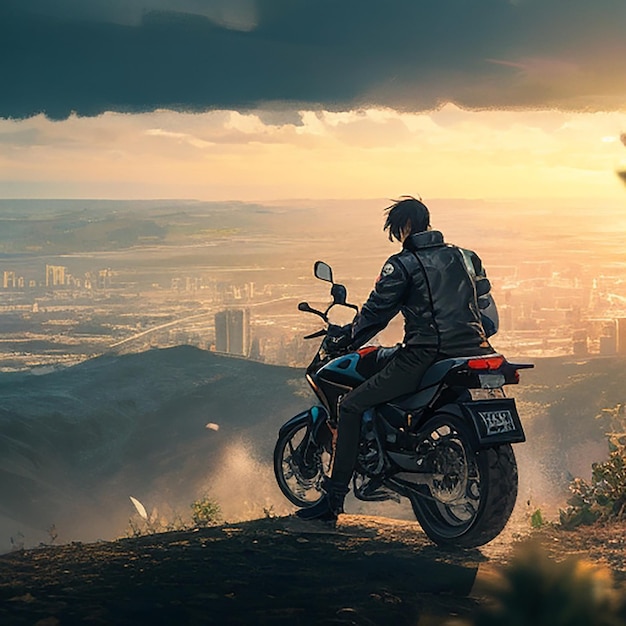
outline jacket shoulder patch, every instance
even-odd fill
[[[381,271],[381,276],[383,277],[391,275],[394,271],[395,269],[392,263],[387,262],[383,267]]]

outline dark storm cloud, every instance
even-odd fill
[[[139,112],[161,108],[194,111],[222,108],[247,109],[266,106],[286,109],[290,105],[334,109],[377,104],[412,111],[430,109],[448,100],[469,108],[512,107],[552,107],[593,110],[623,108],[626,97],[626,2],[622,0],[275,0],[25,0],[4,0],[0,9],[0,117],[26,117],[43,111],[52,118],[64,118],[74,111],[81,115],[94,115],[106,110]]]

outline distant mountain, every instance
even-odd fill
[[[243,236],[277,235],[294,235],[303,231],[323,233],[319,212],[311,207],[284,207],[238,202],[210,202],[175,200],[150,201],[128,200],[52,200],[0,199],[0,255],[44,255],[67,254],[134,249],[146,246],[188,244],[210,241],[238,233]]]
[[[224,463],[222,453],[232,445],[231,456],[245,454],[250,465],[243,479],[249,481],[254,474],[254,463],[268,465],[279,425],[311,403],[301,384],[301,371],[218,355],[187,346],[119,356],[102,356],[61,371],[39,376],[20,373],[0,374],[0,550],[7,547],[10,536],[25,527],[43,532],[53,522],[63,535],[94,540],[127,521],[133,511],[128,496],[133,495],[151,506],[158,495],[160,505],[185,508],[207,483],[206,490],[212,491],[211,479]],[[205,428],[208,422],[219,425],[218,431]],[[221,490],[230,477],[220,476]]]
[[[291,510],[273,482],[270,458],[280,424],[315,401],[299,370],[214,354],[187,345],[135,354],[101,356],[73,367],[38,376],[21,372],[0,374],[0,551],[10,550],[10,538],[20,531],[29,545],[47,539],[46,528],[55,523],[60,540],[110,538],[123,532],[133,511],[129,496],[135,496],[148,507],[171,512],[187,510],[191,501],[205,493],[216,497],[228,518],[251,516],[269,505]],[[537,359],[535,369],[522,372],[522,384],[508,389],[517,399],[529,442],[516,447],[520,468],[520,501],[531,497],[534,503],[562,504],[569,476],[590,471],[590,463],[606,456],[605,421],[594,418],[603,408],[626,402],[626,360],[615,357],[580,360],[569,358]],[[208,423],[217,424],[219,429],[206,428]]]

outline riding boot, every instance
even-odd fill
[[[296,514],[299,518],[307,521],[316,520],[328,522],[335,522],[339,514],[344,513],[343,506],[345,497],[349,490],[348,486],[330,478],[324,477],[321,487],[323,494],[322,499],[312,506],[298,510]]]

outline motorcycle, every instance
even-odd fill
[[[416,391],[365,411],[362,421],[358,455],[352,479],[353,495],[361,501],[408,500],[417,520],[429,538],[436,544],[468,548],[487,544],[503,530],[513,510],[517,498],[518,470],[512,445],[526,440],[514,399],[506,397],[503,386],[519,383],[519,370],[535,367],[527,363],[510,363],[499,352],[487,355],[447,358],[437,361],[428,369]],[[333,281],[332,267],[318,260],[314,266],[314,276],[331,284],[332,301],[324,311],[315,310],[305,301],[298,305],[299,310],[318,315],[327,327],[304,337],[308,339],[323,337],[320,347],[306,370],[306,379],[321,403],[289,419],[280,429],[274,451],[274,472],[279,487],[289,501],[299,507],[311,506],[322,498],[321,480],[329,474],[337,429],[338,407],[344,395],[383,368],[400,346],[388,348],[370,345],[351,352],[339,347],[343,327],[330,323],[328,313],[335,305],[359,309],[348,302],[346,287]]]

